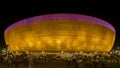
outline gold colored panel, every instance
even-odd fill
[[[53,50],[59,50],[70,51],[68,50],[75,51],[85,51],[85,52],[89,51],[93,52],[95,51],[102,52],[106,52],[110,51],[113,46],[115,38],[115,32],[114,32],[106,27],[93,23],[89,22],[78,21],[68,20],[54,20],[52,21],[38,22],[29,24],[22,26],[17,27],[8,32],[5,36],[5,40],[8,45],[9,45],[9,49],[12,51],[35,51],[48,50],[52,51]]]

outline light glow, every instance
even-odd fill
[[[105,26],[91,22],[79,20],[80,21],[72,20],[48,20],[46,21],[39,22],[35,22],[28,24],[24,25],[15,27],[5,34],[5,40],[6,42],[9,46],[9,50],[14,51],[32,51],[30,50],[39,51],[43,51],[48,50],[52,51],[56,50],[67,51],[71,50],[72,51],[90,51],[95,52],[93,51],[102,52],[107,52],[111,50],[113,46],[115,38],[115,31],[112,30]]]

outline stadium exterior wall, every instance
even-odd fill
[[[107,52],[111,50],[113,46],[115,38],[115,30],[113,26],[105,21],[102,20],[94,17],[82,15],[76,14],[50,14],[46,15],[43,15],[30,18],[22,20],[13,24],[6,29],[4,33],[4,35],[6,43],[6,44],[10,45],[7,47],[11,50],[9,51],[43,51],[41,50],[50,51],[58,51],[56,50],[63,51],[71,51],[75,52],[77,51],[92,52],[96,52],[94,51],[101,52]]]

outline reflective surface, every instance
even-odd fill
[[[58,50],[63,51],[61,50],[68,51],[90,51],[95,52],[93,51],[104,52],[104,51],[106,52],[110,51],[113,46],[115,38],[115,32],[114,32],[108,28],[104,26],[90,22],[81,21],[69,20],[49,20],[51,21],[38,22],[27,24],[22,26],[16,27],[10,30],[10,31],[5,34],[5,40],[7,45],[8,43],[10,51],[37,51],[46,50],[51,51]]]

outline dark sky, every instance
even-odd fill
[[[88,15],[96,17],[104,20],[108,22],[115,27],[116,31],[116,37],[114,46],[120,46],[120,41],[119,43],[120,39],[120,30],[119,32],[120,28],[119,26],[120,20],[120,12],[119,8],[78,8],[80,7],[74,8],[70,8],[72,7],[67,8],[63,7],[65,8],[12,8],[0,10],[0,41],[4,44],[4,31],[7,27],[13,23],[14,23],[23,19],[35,16],[47,14],[62,13],[66,13],[81,14]],[[0,45],[0,47],[3,47],[4,45]]]

